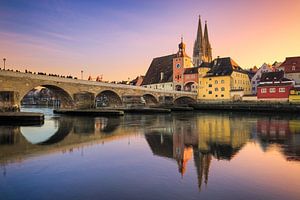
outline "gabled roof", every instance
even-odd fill
[[[176,56],[176,54],[171,54],[173,55],[169,55],[161,57],[154,58],[151,63],[146,74],[142,83],[142,85],[156,84],[159,83],[172,82],[173,80],[173,58],[177,57]],[[163,72],[163,78],[161,81],[161,72]]]
[[[285,61],[278,67],[280,68],[284,68],[285,73],[300,73],[300,56],[296,57],[287,57]]]
[[[279,82],[284,81],[291,81],[290,79],[284,78],[284,71],[278,71],[274,72],[271,72],[263,73],[260,80],[260,83],[267,82],[273,82],[277,81],[275,82],[281,81]]]
[[[234,61],[229,57],[224,57],[226,58],[218,58],[213,60],[210,64],[211,70],[208,71],[206,76],[204,77],[220,76],[224,76],[231,75],[233,71],[238,71],[238,72],[247,74],[245,70],[244,70]]]

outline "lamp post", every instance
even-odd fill
[[[4,68],[5,71],[5,66],[6,58],[3,58]]]
[[[83,70],[81,70],[81,78],[83,81]]]

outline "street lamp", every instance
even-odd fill
[[[4,69],[5,71],[5,66],[6,58],[3,58],[4,65]]]
[[[81,70],[81,78],[83,81],[83,70]]]

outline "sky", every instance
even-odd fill
[[[260,66],[265,62],[283,61],[287,56],[300,56],[300,0],[164,0],[29,0],[0,0],[0,58],[6,58],[7,68],[18,70],[27,70],[66,75],[71,75],[79,77],[81,69],[86,79],[90,74],[93,78],[103,74],[103,79],[109,81],[127,80],[145,74],[153,58],[176,53],[182,34],[187,47],[187,53],[192,57],[193,44],[195,40],[199,15],[208,22],[209,37],[213,52],[213,57],[230,57],[234,60],[243,68],[249,68],[255,65]]]

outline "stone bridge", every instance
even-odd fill
[[[0,110],[19,110],[22,100],[26,94],[33,89],[39,86],[47,88],[54,94],[55,99],[59,100],[61,108],[92,108],[96,107],[97,102],[104,99],[106,102],[105,106],[115,107],[118,106],[124,106],[124,101],[128,100],[128,97],[134,97],[143,96],[147,105],[169,103],[180,104],[186,104],[195,102],[197,97],[197,93],[177,91],[168,91],[145,88],[144,87],[100,82],[59,77],[18,72],[0,70]]]

